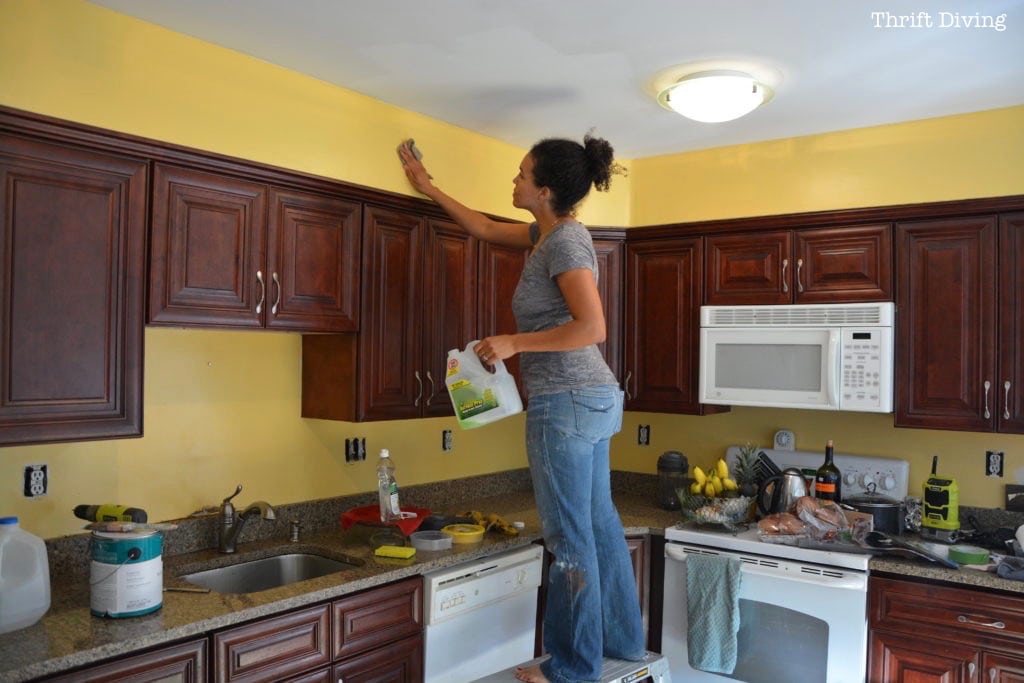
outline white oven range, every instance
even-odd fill
[[[662,650],[668,660],[672,679],[692,682],[734,680],[749,683],[778,683],[785,680],[803,683],[863,683],[866,675],[868,554],[840,552],[761,542],[754,526],[735,534],[721,529],[684,523],[666,529]],[[688,662],[687,629],[686,558],[696,553],[739,557],[741,564],[740,627],[737,639],[737,663],[732,675],[713,673],[692,669]],[[897,474],[892,493],[906,495],[906,461],[846,455],[848,471]],[[782,467],[820,461],[823,455],[788,452]],[[861,488],[856,484],[851,481],[850,489]]]

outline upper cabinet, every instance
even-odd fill
[[[38,141],[2,132],[0,138],[0,213],[3,217],[0,261],[0,445],[140,436],[142,432],[142,368],[145,286],[147,163],[142,159]]]
[[[603,307],[606,329],[606,340],[598,345],[607,364],[621,385],[623,380],[622,369],[623,345],[623,328],[622,307],[624,282],[623,277],[623,239],[593,239],[594,246],[598,262],[598,288]]]
[[[896,426],[1024,433],[1024,415],[1021,408],[1024,331],[1024,309],[1021,292],[1024,261],[1024,213],[902,223],[897,225],[899,327],[897,337]]]
[[[883,301],[892,299],[891,229],[888,224],[864,226],[713,235],[706,237],[706,288],[705,303],[711,305],[741,305]]]
[[[360,232],[361,204],[317,193],[282,188],[206,171],[157,163],[154,172],[149,320],[150,324],[262,328],[326,332],[355,331],[358,327]]]
[[[478,338],[501,334],[511,334],[516,333],[517,327],[512,308],[512,298],[530,253],[530,249],[523,249],[482,242],[480,248],[480,280],[478,305],[479,323]],[[521,364],[517,355],[504,361],[506,367],[516,380],[519,391],[525,402],[525,393],[519,370]]]
[[[702,237],[632,241],[626,245],[625,364],[624,388],[627,410],[695,414],[728,410],[717,406],[705,407],[697,401],[699,389],[699,317],[702,276]]]

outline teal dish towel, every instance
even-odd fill
[[[695,669],[709,672],[730,674],[734,670],[737,659],[737,635],[740,625],[739,594],[741,579],[741,563],[738,558],[713,555],[687,554],[686,561],[688,640],[688,658],[690,666]]]

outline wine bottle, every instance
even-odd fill
[[[834,453],[832,440],[828,440],[825,449],[825,459],[823,464],[816,472],[814,491],[817,499],[841,502],[841,474],[838,468],[833,464]]]

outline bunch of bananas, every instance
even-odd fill
[[[481,526],[488,531],[495,530],[507,535],[518,535],[519,531],[511,524],[507,522],[495,513],[485,514],[479,511],[471,510],[463,513],[460,516],[472,518],[473,523]]]
[[[714,466],[706,473],[698,466],[694,466],[693,471],[694,481],[690,487],[690,493],[694,495],[702,495],[708,498],[723,497],[734,497],[738,495],[738,484],[730,477],[728,466],[724,459],[719,458]]]

